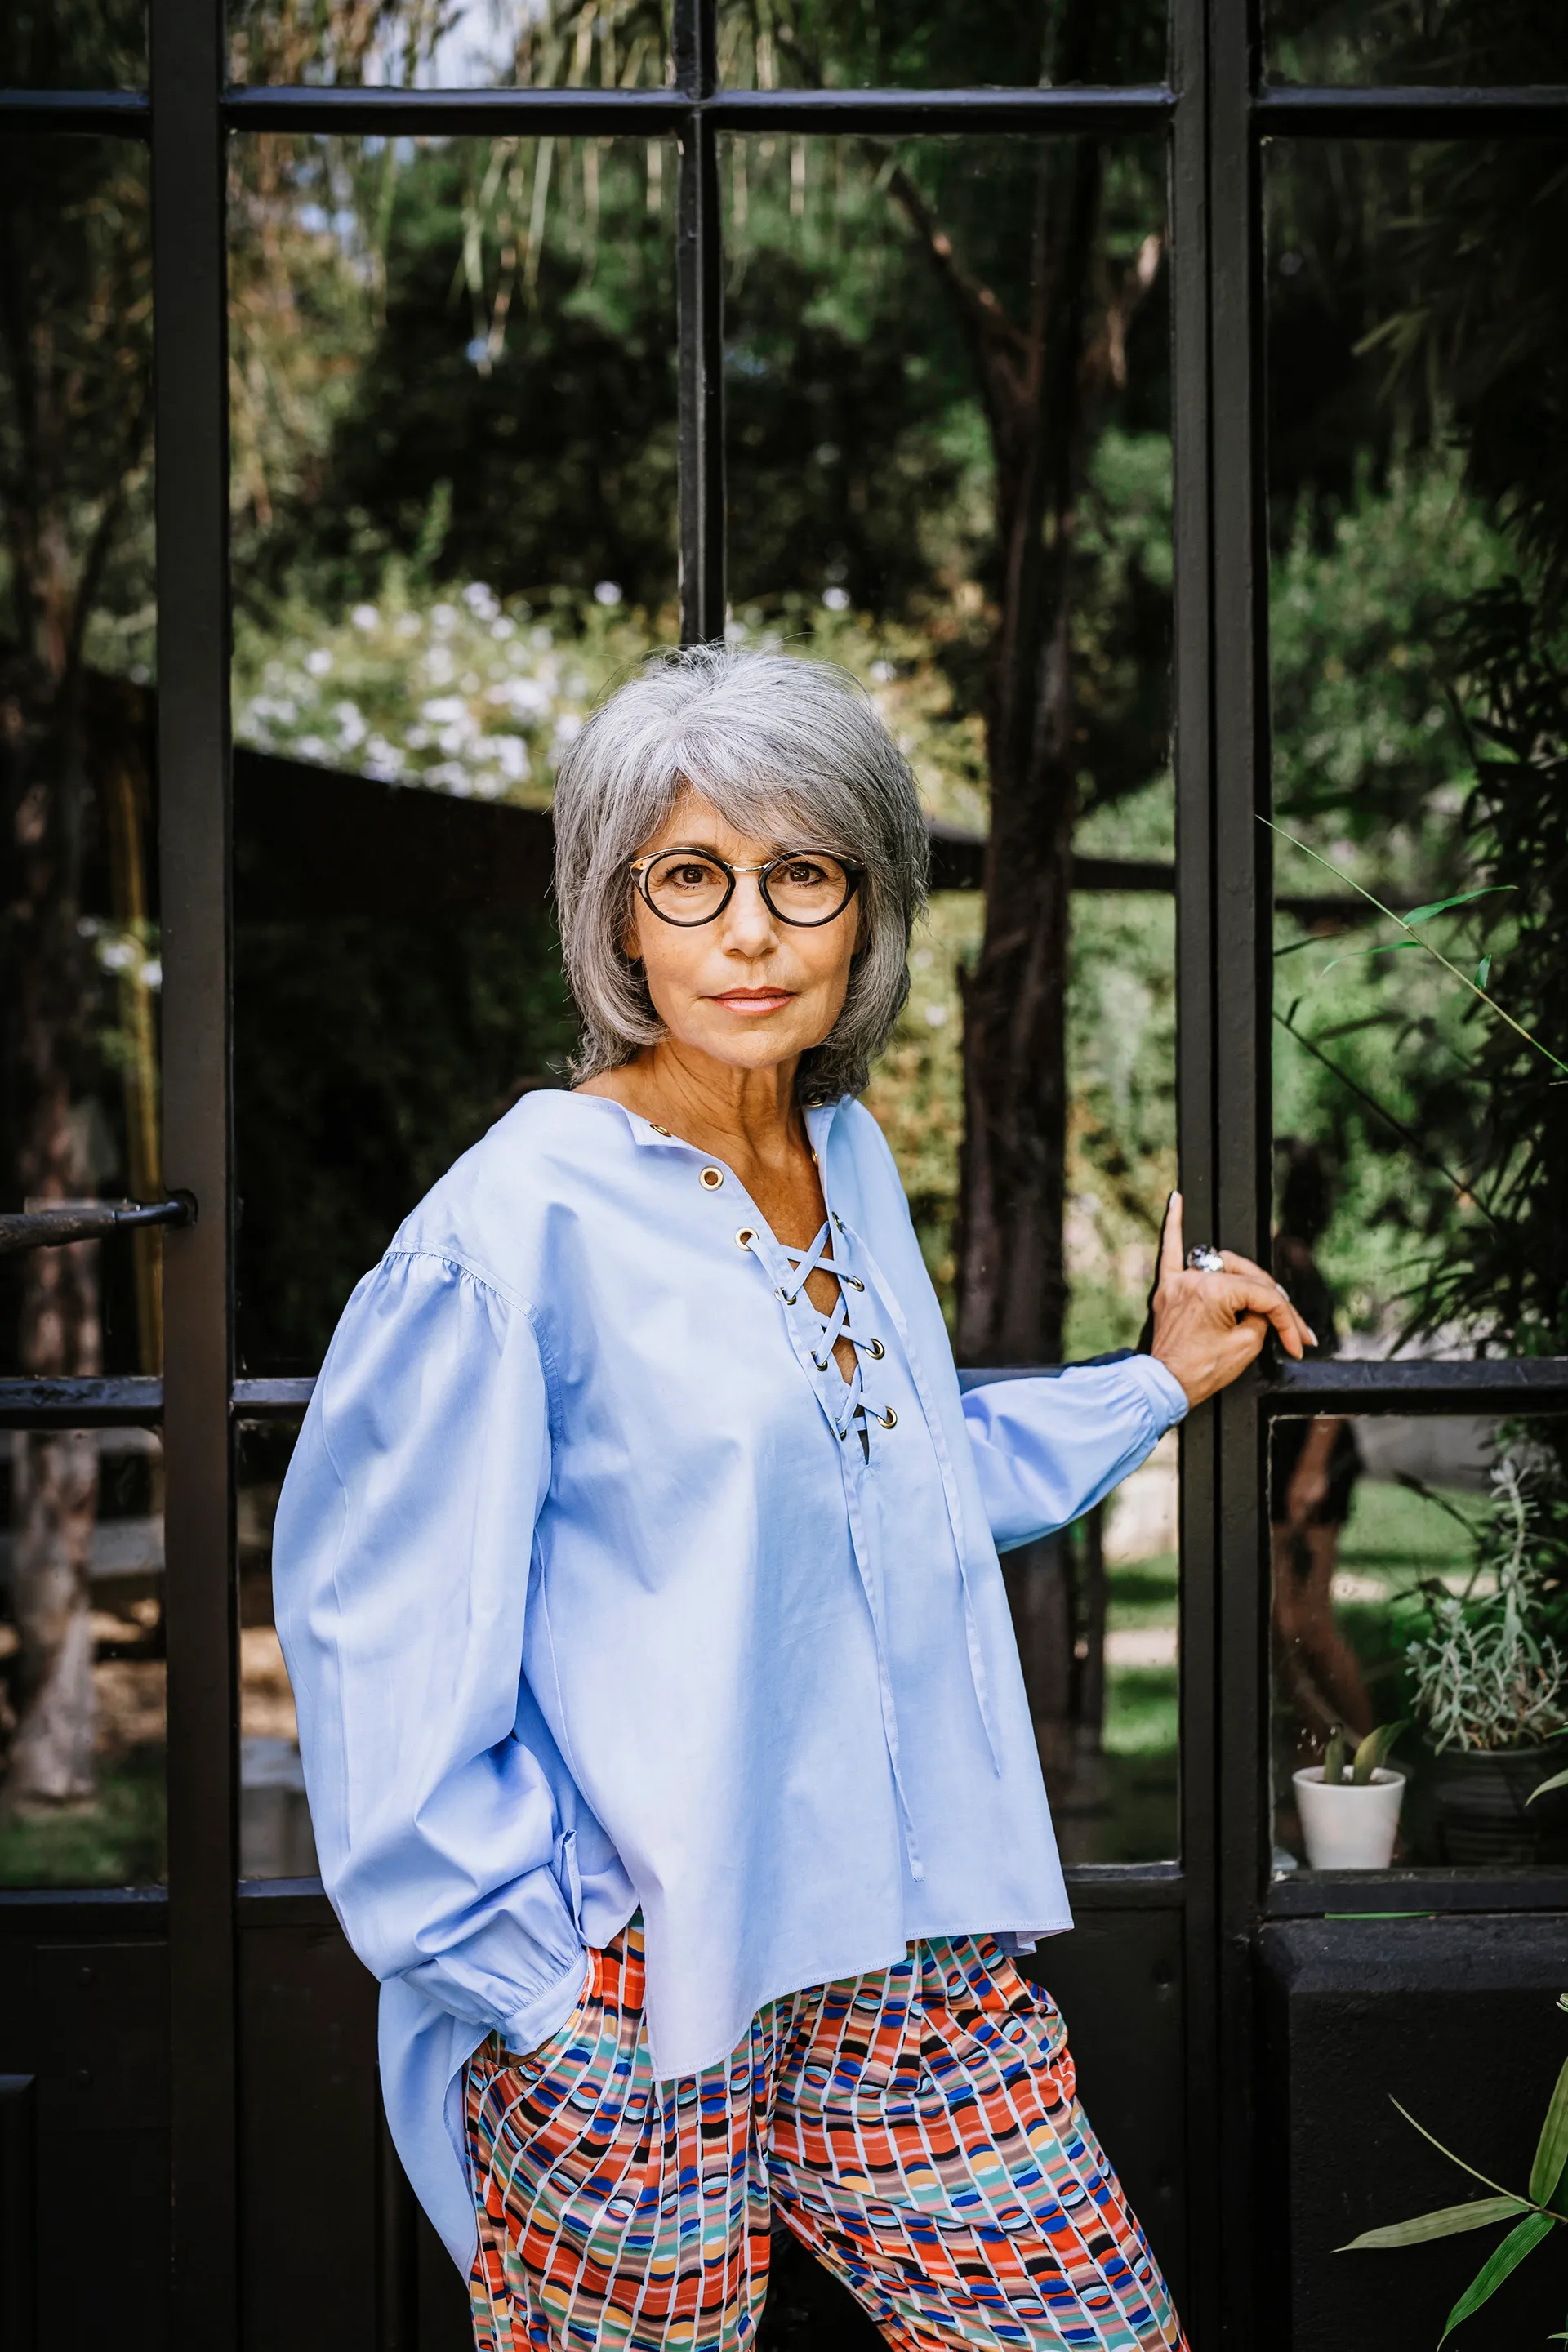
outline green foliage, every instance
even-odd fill
[[[1562,1513],[1549,1510],[1545,1528],[1538,1527],[1538,1505],[1527,1475],[1510,1456],[1493,1469],[1493,1508],[1479,1525],[1471,1578],[1462,1596],[1433,1589],[1429,1628],[1406,1651],[1415,1685],[1415,1704],[1436,1749],[1501,1750],[1544,1741],[1568,1727],[1568,1655],[1548,1627],[1561,1627],[1568,1570],[1568,1549],[1557,1524]],[[1552,1501],[1556,1491],[1555,1464],[1548,1454],[1537,1474]]]
[[[1383,1766],[1390,1750],[1407,1725],[1401,1720],[1377,1727],[1352,1748],[1342,1726],[1335,1726],[1326,1747],[1322,1769],[1323,1781],[1331,1785],[1370,1786],[1376,1770]]]
[[[1492,2197],[1432,2211],[1409,2221],[1364,2232],[1338,2251],[1380,2252],[1405,2248],[1515,2219],[1515,2224],[1449,2311],[1440,2343],[1487,2303],[1530,2252],[1561,2226],[1568,2226],[1568,2216],[1551,2208],[1568,2158],[1568,2063],[1565,2060],[1557,2078],[1537,2140],[1527,2194],[1521,2197],[1505,2190],[1438,2141],[1394,2099],[1390,2103],[1446,2158],[1495,2192]],[[1558,2007],[1568,2008],[1568,1996],[1563,1996]]]

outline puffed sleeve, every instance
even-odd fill
[[[1110,1363],[1072,1367],[1059,1374],[984,1382],[963,1395],[963,1409],[987,1517],[998,1551],[1013,1549],[1069,1524],[1099,1501],[1145,1459],[1162,1435],[1187,1412],[1185,1394],[1173,1374],[1149,1355],[1132,1355]]]
[[[522,1648],[534,1528],[550,1477],[549,1394],[531,1318],[464,1268],[438,1256],[395,1253],[359,1285],[338,1328],[301,1430],[276,1517],[274,1562],[276,1619],[297,1702],[301,1751],[323,1882],[353,1949],[380,1980],[402,1979],[456,2015],[526,2050],[556,2028],[575,2003],[586,1964],[570,1896],[574,1869],[559,1803],[563,1768],[522,1683]]]

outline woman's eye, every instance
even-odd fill
[[[700,887],[715,879],[713,870],[700,863],[692,863],[677,866],[670,877],[678,886],[688,887]]]
[[[782,871],[781,878],[794,887],[806,887],[821,885],[826,878],[821,866],[809,860],[792,860]]]

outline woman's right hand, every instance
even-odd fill
[[[1152,1299],[1153,1334],[1151,1353],[1178,1380],[1193,1407],[1226,1386],[1255,1360],[1271,1327],[1290,1357],[1299,1360],[1317,1338],[1290,1304],[1283,1288],[1256,1263],[1230,1251],[1220,1251],[1225,1271],[1212,1274],[1187,1269],[1184,1261],[1182,1196],[1172,1192],[1161,1238],[1157,1282]]]

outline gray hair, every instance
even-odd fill
[[[626,1063],[664,1034],[641,970],[623,945],[632,887],[628,861],[667,820],[683,786],[694,790],[741,832],[827,849],[861,868],[861,930],[845,1003],[829,1036],[803,1057],[796,1092],[807,1106],[858,1091],[907,997],[910,929],[925,900],[929,841],[913,777],[862,687],[843,668],[787,656],[714,644],[655,656],[592,714],[561,767],[554,801],[556,894],[567,975],[584,1028],[573,1072],[578,1081]]]

